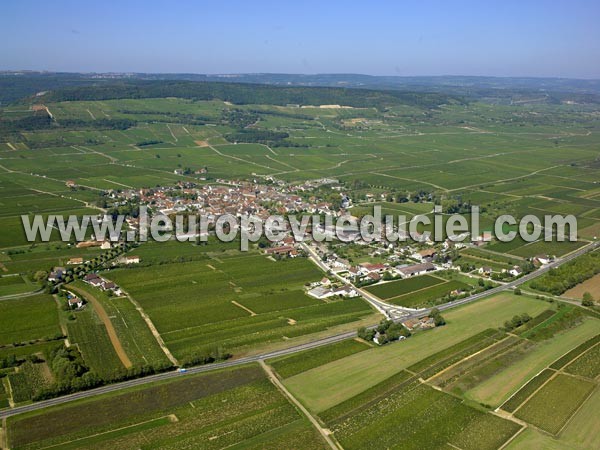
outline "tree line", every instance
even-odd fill
[[[308,105],[337,104],[354,107],[383,109],[387,107],[401,104],[429,108],[436,108],[443,104],[462,102],[461,98],[438,93],[431,93],[322,87],[306,87],[302,86],[286,87],[258,84],[154,80],[130,80],[95,86],[67,87],[46,93],[42,98],[47,102],[74,101],[87,101],[117,99],[131,99],[175,97],[196,100],[215,100],[228,101],[235,104],[267,104],[285,106],[291,104]]]

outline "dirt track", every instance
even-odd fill
[[[111,321],[101,303],[89,292],[77,287],[69,286],[69,290],[72,290],[80,294],[92,304],[97,314],[105,326],[110,340],[117,354],[123,365],[127,368],[132,367],[132,364],[121,344]]]

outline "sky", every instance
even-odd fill
[[[141,72],[164,73],[352,73],[407,76],[430,75],[534,76],[582,78],[600,78],[600,4],[599,0],[441,1],[361,1],[313,0],[295,1],[171,1],[165,0],[127,1],[4,0],[0,10],[0,70],[39,70],[81,72]]]

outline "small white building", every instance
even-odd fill
[[[523,274],[523,271],[519,266],[515,266],[507,272],[514,277],[521,276],[519,275]]]

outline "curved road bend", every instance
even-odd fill
[[[296,346],[268,353],[236,359],[218,363],[190,368],[184,373],[173,371],[157,374],[104,386],[93,389],[17,407],[0,411],[0,419],[65,403],[80,399],[88,398],[154,382],[173,379],[191,374],[197,374],[259,361],[265,359],[288,355],[295,353],[348,339],[356,336],[356,331],[351,331]],[[439,306],[438,310],[445,310],[472,302],[493,294],[518,286],[539,276],[556,267],[599,247],[600,242],[589,244],[574,252],[529,274],[511,282],[475,295]],[[430,310],[420,310],[405,316],[402,320],[426,315]]]

